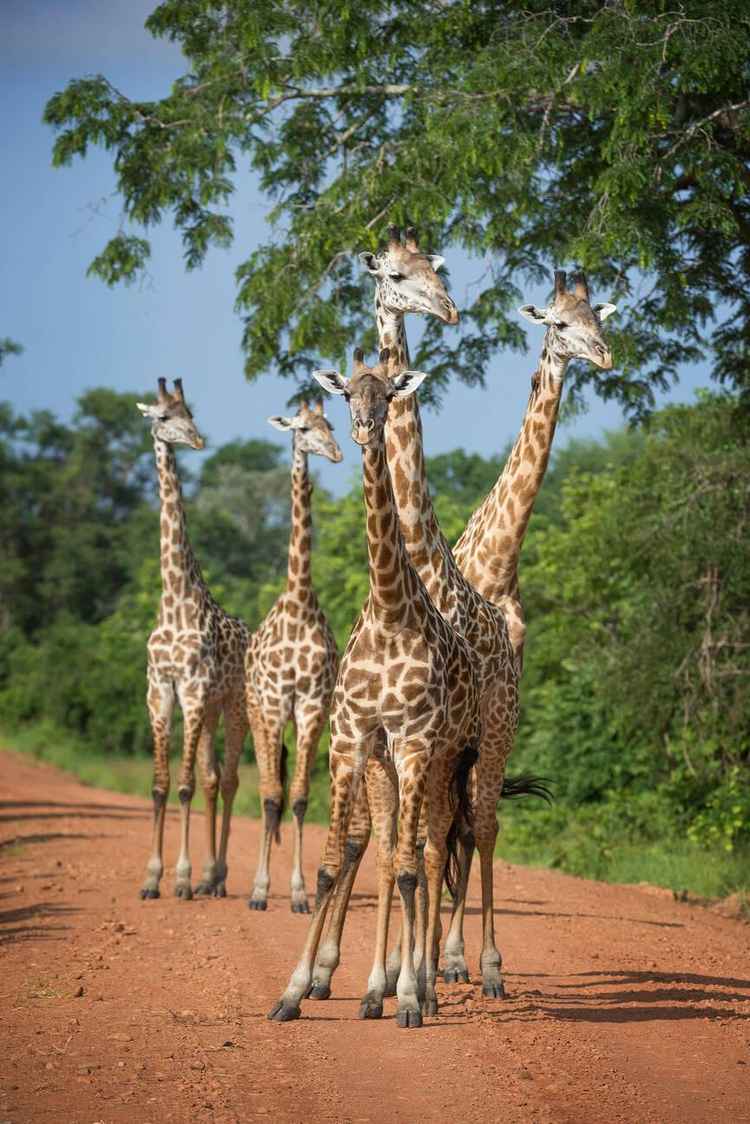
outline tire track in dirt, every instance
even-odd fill
[[[375,906],[374,862],[368,852],[355,893],[333,1000],[303,1005],[303,1020],[285,1026],[267,1022],[265,1014],[282,989],[299,952],[307,922],[288,906],[291,839],[273,854],[274,893],[265,914],[245,907],[260,833],[256,821],[235,820],[230,854],[229,899],[182,903],[168,896],[173,869],[166,870],[163,899],[142,903],[137,896],[149,842],[150,809],[147,802],[84,787],[62,773],[9,752],[0,754],[0,935],[2,1023],[0,1063],[0,1120],[20,1123],[227,1122],[254,1120],[439,1121],[458,1115],[465,1121],[545,1122],[750,1120],[750,926],[674,900],[666,892],[588,882],[552,872],[496,864],[497,927],[510,998],[500,1004],[483,998],[478,983],[441,987],[441,1014],[416,1032],[398,1031],[393,1020],[395,1000],[387,1001],[384,1020],[360,1022],[355,1015],[369,969]],[[466,947],[475,969],[479,950],[479,886],[471,885]],[[312,886],[324,830],[307,829],[307,888]],[[177,858],[177,816],[169,814],[166,859]],[[201,867],[201,816],[195,816],[193,867]]]

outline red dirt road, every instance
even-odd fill
[[[344,961],[334,980],[336,998],[324,1003],[305,1002],[300,1022],[269,1024],[264,1015],[281,992],[301,946],[307,919],[289,911],[290,831],[273,857],[274,893],[266,913],[250,912],[245,901],[256,854],[258,823],[237,819],[233,830],[228,899],[181,902],[169,896],[173,871],[168,865],[160,901],[141,902],[137,896],[150,840],[148,802],[84,787],[65,775],[5,751],[0,756],[0,939],[1,979],[0,1124],[59,1124],[281,1121],[421,1121],[592,1122],[750,1121],[750,927],[696,906],[677,903],[665,892],[595,883],[549,872],[496,864],[496,924],[505,962],[508,1000],[484,1000],[477,984],[440,986],[441,1014],[418,1031],[399,1031],[393,1020],[394,1000],[387,1000],[384,1020],[361,1022],[355,1016],[369,969],[375,901],[372,853],[365,859],[345,940]],[[472,881],[466,945],[474,969],[479,948],[478,883]],[[312,887],[323,830],[307,829],[307,883]],[[177,859],[177,816],[171,813],[167,829],[167,862]],[[193,870],[201,868],[202,817],[195,816]]]

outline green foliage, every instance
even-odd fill
[[[18,355],[22,353],[23,349],[20,344],[8,337],[0,338],[0,367],[2,366],[9,355]]]
[[[745,531],[750,522],[750,454],[736,397],[721,393],[659,412],[646,431],[611,434],[604,442],[573,442],[554,456],[524,546],[520,574],[528,622],[520,733],[510,767],[549,777],[557,799],[551,808],[510,805],[502,854],[614,880],[649,880],[710,894],[746,887],[750,838],[750,576]],[[93,390],[83,397],[70,427],[44,412],[26,420],[0,407],[0,713],[7,728],[25,730],[39,752],[94,782],[148,787],[150,738],[145,707],[145,646],[160,595],[155,479],[148,431],[134,407],[134,396]],[[290,473],[278,446],[251,440],[231,443],[205,458],[185,457],[196,468],[185,492],[190,532],[212,589],[221,604],[256,625],[285,586]],[[360,479],[340,500],[315,489],[313,573],[316,589],[342,650],[368,591],[367,554]],[[438,513],[446,533],[455,539],[497,475],[500,462],[457,451],[427,461]],[[311,814],[324,820],[328,793],[325,741],[314,768]],[[255,773],[238,806],[257,815]]]
[[[750,193],[750,103],[747,92],[750,14],[731,0],[684,0],[678,5],[633,2],[550,5],[544,0],[518,4],[415,1],[386,8],[370,0],[346,7],[297,0],[165,0],[146,21],[151,34],[176,41],[186,58],[186,71],[158,100],[134,100],[101,75],[72,81],[46,104],[45,119],[56,131],[53,162],[64,166],[96,144],[110,152],[127,221],[138,229],[170,217],[183,236],[187,268],[200,265],[210,245],[226,246],[232,236],[230,202],[239,174],[250,165],[274,203],[271,238],[237,268],[238,307],[245,317],[246,370],[250,377],[270,368],[304,378],[321,355],[340,361],[352,341],[372,343],[369,288],[353,258],[354,251],[375,248],[386,221],[417,223],[426,242],[445,251],[454,246],[487,261],[458,335],[431,321],[415,365],[431,370],[429,393],[437,395],[452,372],[469,384],[480,382],[493,352],[524,343],[513,309],[522,283],[548,276],[549,266],[576,263],[618,304],[617,375],[606,379],[582,366],[573,375],[576,392],[587,382],[637,416],[653,407],[653,393],[676,378],[680,364],[710,349],[717,378],[732,387],[750,388]],[[132,279],[146,264],[149,243],[129,231],[118,233],[91,266],[107,283]]]
[[[522,578],[529,619],[521,733],[514,761],[551,777],[563,809],[576,808],[575,820],[586,827],[578,842],[563,831],[558,840],[564,866],[575,866],[574,854],[599,846],[606,865],[606,846],[674,836],[727,851],[750,846],[750,805],[746,795],[750,749],[750,571],[747,565],[745,530],[750,512],[750,455],[744,439],[742,416],[731,398],[706,395],[695,407],[671,407],[655,417],[647,434],[610,444],[611,463],[601,462],[597,473],[570,466],[560,493],[559,519],[534,519],[524,553]],[[559,833],[563,824],[520,811],[521,832]]]

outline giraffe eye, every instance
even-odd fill
[[[398,282],[404,279],[404,275],[400,273],[396,272],[391,272],[393,273],[389,273],[389,278],[394,281]]]
[[[569,326],[567,322],[561,320],[555,321],[555,327],[558,329],[564,329]]]

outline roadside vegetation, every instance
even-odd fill
[[[550,779],[556,800],[549,808],[530,803],[506,807],[499,851],[505,857],[615,881],[649,881],[714,897],[750,887],[750,678],[750,575],[746,550],[750,505],[750,454],[743,438],[743,413],[735,396],[705,393],[693,406],[673,406],[653,416],[647,428],[610,434],[603,443],[575,441],[557,450],[523,546],[521,578],[529,625],[523,684],[522,723],[510,770],[529,769]],[[101,389],[86,393],[70,426],[46,413],[23,419],[4,406],[0,423],[0,629],[0,720],[5,743],[72,771],[87,783],[145,795],[150,789],[149,731],[144,700],[146,640],[160,595],[156,488],[149,437],[129,395]],[[264,441],[234,442],[184,464],[190,533],[219,602],[255,627],[282,587],[286,571],[289,478],[282,448]],[[316,489],[314,576],[322,602],[342,647],[366,594],[367,568],[359,482],[340,499]],[[487,459],[459,450],[430,460],[429,471],[442,525],[453,540],[496,478],[505,456]],[[315,767],[310,816],[324,821],[327,808],[326,740]],[[259,814],[254,763],[244,765],[237,811]]]

